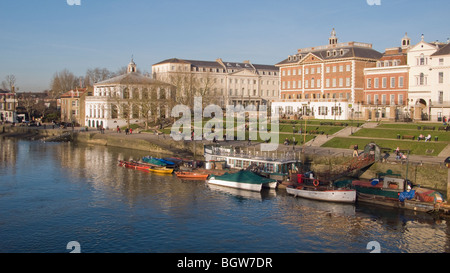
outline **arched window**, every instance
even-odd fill
[[[123,91],[123,99],[129,99],[130,97],[129,91],[128,88],[125,88]]]

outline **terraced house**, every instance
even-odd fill
[[[297,53],[288,56],[288,58],[275,65],[280,69],[281,94],[279,99],[272,101],[272,109],[277,107],[282,115],[291,116],[314,117],[318,119],[326,119],[345,120],[354,117],[356,113],[361,113],[365,101],[364,94],[365,81],[364,76],[364,68],[375,67],[382,54],[372,48],[372,44],[356,42],[339,43],[334,28],[327,45],[298,49]]]

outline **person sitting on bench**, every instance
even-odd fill
[[[423,134],[422,134],[420,134],[418,138],[418,141],[426,139],[425,138]]]
[[[430,141],[431,141],[431,136],[429,133],[428,135],[425,139],[425,142]]]

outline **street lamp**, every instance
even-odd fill
[[[293,151],[295,151],[295,138],[294,134],[295,130],[295,125],[293,125],[292,128],[293,135],[292,139]]]

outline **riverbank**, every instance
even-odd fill
[[[198,159],[203,159],[203,145],[209,145],[212,141],[175,141],[167,135],[154,133],[138,133],[126,134],[110,130],[103,133],[97,130],[86,131],[84,128],[54,129],[48,127],[13,127],[9,125],[0,125],[0,136],[45,141],[72,141],[92,145],[110,146],[143,151],[163,156],[194,157]],[[409,166],[404,162],[399,161],[391,156],[387,161],[376,163],[363,174],[362,178],[373,178],[377,172],[387,172],[389,169],[406,177],[416,184],[446,192],[447,188],[447,169],[443,163],[445,158],[433,156],[418,156],[410,155]],[[303,149],[303,158],[313,162],[312,169],[317,170],[328,170],[351,159],[353,151],[349,149],[327,148],[310,145],[294,146],[279,145],[278,152],[289,152],[294,151],[299,154]],[[244,149],[259,150],[259,143],[253,143],[249,145],[247,141],[229,141],[220,143],[224,145],[240,146]]]

